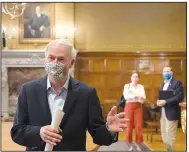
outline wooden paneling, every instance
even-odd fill
[[[107,59],[109,60],[105,60],[106,70],[106,71],[111,72],[120,72],[121,70],[121,60],[115,59]]]
[[[156,52],[150,53],[138,53],[126,52],[128,53],[120,52],[79,52],[77,58],[76,64],[75,75],[76,79],[80,80],[96,88],[101,103],[109,103],[109,101],[116,103],[122,94],[123,90],[125,84],[130,82],[131,72],[134,70],[140,70],[140,79],[139,83],[144,85],[147,97],[146,101],[153,103],[156,103],[158,92],[161,86],[163,81],[162,74],[162,70],[165,65],[169,64],[173,67],[174,71],[174,77],[182,81],[186,93],[186,53],[182,52],[168,53],[170,52],[164,53],[160,53]]]
[[[93,85],[91,84],[92,80],[91,82],[91,76],[90,75],[92,74],[88,73],[84,72],[86,73],[80,76],[80,81],[81,81],[90,85]]]
[[[104,95],[105,99],[106,100],[115,100],[115,102],[119,99],[121,94],[122,94],[122,89],[120,88],[116,88],[118,89],[109,89],[106,91],[105,92],[105,97]]]
[[[182,60],[178,59],[171,59],[170,62],[170,64],[174,70],[174,73],[177,74],[183,74],[181,73],[182,71]]]
[[[107,83],[106,88],[110,89],[113,88],[119,88],[120,87],[122,83],[122,79],[121,75],[113,73],[112,74],[110,73],[111,74],[106,74],[106,79],[105,77],[106,81],[106,85]]]
[[[153,83],[153,85],[152,83],[153,88],[160,88],[162,84],[163,80],[162,75],[161,73],[157,74],[155,74],[157,73],[153,74],[151,78]]]
[[[136,63],[136,69],[137,71],[146,73],[147,72],[152,72],[153,70],[153,66],[151,61],[147,59],[143,60],[137,60]]]
[[[158,59],[152,60],[153,65],[153,69],[155,73],[162,73],[162,70],[165,65],[169,64],[169,61],[165,59],[160,59],[162,58]]]
[[[123,68],[123,72],[130,72],[134,70],[136,70],[136,61],[132,59],[126,59],[128,60],[124,59],[123,60],[123,66],[122,64]]]
[[[122,82],[130,82],[131,78],[130,72],[128,73],[123,75],[123,79]],[[125,85],[123,84],[122,84],[123,86]]]
[[[146,88],[144,85],[145,89],[146,97],[149,102],[151,101],[152,103],[152,101],[156,101],[157,97],[156,99],[155,90],[154,88]],[[142,83],[141,82],[141,84],[142,84]],[[150,98],[150,101],[149,100]]]
[[[187,69],[186,64],[186,60],[182,60],[182,72],[183,70],[182,74],[185,75],[187,74],[186,71],[187,70],[186,67]],[[186,80],[186,77],[185,78]]]
[[[104,72],[105,71],[104,62],[105,62],[104,59],[94,59],[96,60],[91,60],[90,63],[92,71],[93,72]]]
[[[148,88],[150,88],[152,84],[153,80],[152,82],[151,76],[153,75],[149,74],[140,74],[140,83],[147,87]]]
[[[97,94],[101,102],[101,99],[104,99],[104,94],[105,90],[101,88],[98,88],[96,87]]]
[[[85,60],[81,60],[80,63],[80,64],[82,68],[79,70],[84,71],[90,71],[90,66],[89,65],[90,61],[86,59]]]
[[[105,76],[101,74],[97,73],[93,73],[95,74],[90,75],[90,80],[91,80],[90,84],[93,86],[97,87],[98,88],[104,88],[105,84]]]

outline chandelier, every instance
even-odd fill
[[[28,7],[27,3],[2,3],[2,13],[3,13],[10,16],[11,18],[12,19],[17,18],[22,15],[23,15],[24,11],[25,11],[26,7]]]

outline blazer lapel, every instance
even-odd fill
[[[47,76],[45,76],[45,77],[41,79],[38,81],[40,85],[38,86],[40,87],[36,87],[36,95],[40,105],[41,105],[42,109],[41,114],[43,114],[44,112],[45,118],[44,116],[45,124],[49,124],[50,125],[52,120],[52,116],[51,115],[49,106],[48,102],[47,93]]]
[[[71,77],[70,78],[69,84],[67,97],[63,108],[64,113],[65,113],[62,121],[60,125],[60,126],[64,126],[65,123],[71,111],[72,107],[73,107],[78,95],[79,91],[79,87],[77,81],[75,80]]]

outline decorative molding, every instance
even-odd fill
[[[3,66],[2,69],[2,88],[5,88],[7,84],[7,77],[8,79],[7,72],[7,68]]]
[[[33,50],[29,51],[23,50],[25,51],[19,51],[16,50],[12,51],[2,51],[2,65],[5,66],[9,66],[7,67],[11,66],[15,67],[15,66],[19,67],[19,66],[23,67],[24,65],[27,66],[36,66],[34,67],[38,66],[40,67],[44,65],[45,58],[45,54],[43,50],[31,51]]]
[[[108,51],[113,51],[111,52],[118,51],[122,51],[122,52],[134,50],[143,52],[146,51],[177,51],[186,51],[186,44],[177,45],[169,44],[164,45],[158,44],[159,45],[145,44],[137,44],[139,45],[128,44],[124,45],[126,44],[113,45],[109,44],[97,45],[98,44],[92,45],[92,44],[85,47],[81,45],[78,45],[77,50],[82,51],[86,51],[86,50],[91,52],[95,51],[99,52]]]
[[[77,59],[79,59],[85,57],[90,57],[88,56],[93,57],[112,57],[116,58],[117,57],[121,58],[124,57],[124,58],[126,57],[130,58],[137,57],[158,57],[156,58],[163,57],[186,57],[186,52],[178,52],[180,51],[176,52],[138,52],[140,53],[134,52],[115,52],[117,51],[111,52],[102,52],[104,51],[100,52],[99,51],[97,52],[92,52],[87,51],[83,52],[78,52],[77,55]]]

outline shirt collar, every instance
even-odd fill
[[[172,75],[171,78],[168,80],[164,80],[164,83],[169,83],[172,79]]]
[[[70,80],[70,76],[69,73],[66,81],[63,86],[62,88],[61,86],[61,89],[64,88],[67,90],[68,90],[69,80]],[[47,91],[50,87],[51,89],[50,79],[49,81],[49,76],[47,76],[47,89],[46,87]]]

